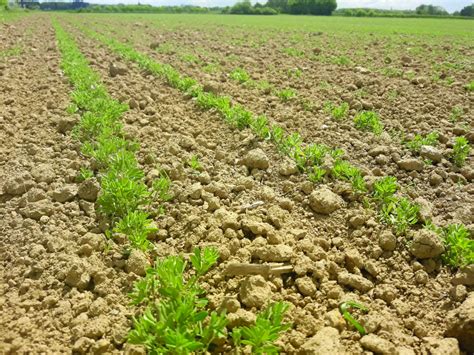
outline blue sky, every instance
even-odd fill
[[[431,4],[443,7],[450,12],[462,9],[464,7],[473,3],[473,0],[406,0],[402,1],[398,0],[338,0],[338,8],[363,7],[386,9],[414,9],[421,4]],[[202,6],[223,6],[232,5],[238,0],[94,0],[87,0],[92,3],[111,4],[123,3],[130,4],[135,4],[139,2],[143,4],[162,5],[171,5],[190,4]],[[261,3],[265,3],[267,0],[257,0]]]

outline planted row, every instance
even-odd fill
[[[257,316],[255,325],[247,327],[235,327],[229,335],[225,312],[209,312],[203,290],[198,282],[218,260],[219,254],[213,247],[201,250],[196,249],[190,259],[195,273],[191,277],[185,259],[179,256],[171,256],[157,262],[147,270],[145,278],[137,282],[131,295],[132,304],[143,307],[143,312],[134,319],[134,325],[127,338],[131,343],[142,344],[152,353],[181,353],[204,352],[215,348],[218,339],[229,339],[235,349],[249,345],[254,352],[261,353],[279,350],[274,343],[282,332],[291,326],[283,322],[283,316],[288,308],[287,304],[281,302],[270,305]],[[69,110],[81,113],[81,120],[74,130],[74,135],[83,142],[82,151],[85,155],[92,158],[100,180],[102,189],[98,201],[100,209],[113,223],[113,232],[127,234],[132,246],[147,250],[151,246],[147,236],[156,231],[147,208],[151,200],[156,199],[163,201],[169,199],[169,180],[165,175],[154,182],[151,192],[143,182],[144,175],[134,155],[139,144],[125,140],[119,119],[127,107],[110,98],[98,75],[89,68],[87,61],[67,33],[55,22],[58,41],[63,58],[61,66],[75,88],[72,96],[74,105]],[[94,176],[87,170],[81,170],[85,179]],[[195,158],[188,163],[197,169],[199,163]]]
[[[342,158],[344,152],[340,149],[332,149],[324,145],[316,144],[305,144],[298,133],[288,134],[278,125],[271,125],[265,116],[257,116],[241,105],[232,103],[229,97],[217,95],[211,92],[206,92],[193,78],[182,76],[179,72],[169,65],[164,65],[155,61],[126,44],[87,29],[82,29],[90,36],[108,45],[112,50],[128,60],[138,63],[140,67],[164,79],[168,84],[194,99],[201,109],[217,111],[225,122],[238,129],[250,128],[261,139],[272,141],[280,152],[292,158],[301,171],[307,173],[309,179],[314,182],[322,182],[327,177],[350,182],[356,194],[368,193],[367,197],[378,208],[381,220],[385,223],[392,226],[397,234],[406,234],[410,227],[418,224],[419,207],[409,199],[398,195],[389,201],[379,202],[375,197],[376,191],[369,192],[361,170]],[[380,134],[383,127],[377,114],[371,111],[363,111],[355,117],[354,122],[358,128]],[[380,184],[384,185],[391,181],[397,181],[393,176],[380,179]],[[392,197],[398,189],[393,190]]]

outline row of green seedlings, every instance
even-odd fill
[[[286,88],[278,90],[266,81],[257,81],[252,80],[249,74],[243,69],[239,67],[233,70],[229,75],[232,80],[236,81],[241,84],[245,84],[245,86],[258,89],[268,93],[272,92],[275,95],[283,102],[287,102],[297,96],[296,90],[292,88]],[[301,71],[298,69],[294,70],[288,72],[297,74],[288,74],[297,76],[301,75]]]
[[[394,196],[398,189],[396,178],[390,177],[381,178],[374,186],[375,190],[370,193],[363,177],[361,170],[342,159],[344,152],[340,149],[332,149],[324,145],[316,144],[305,145],[298,133],[288,134],[279,125],[270,125],[266,116],[256,116],[240,105],[233,105],[229,98],[204,91],[193,78],[183,77],[171,66],[158,63],[127,45],[89,30],[85,30],[90,35],[108,45],[114,51],[126,59],[138,63],[140,67],[166,80],[169,85],[194,98],[198,106],[204,109],[217,111],[227,123],[239,129],[250,128],[259,138],[271,140],[278,147],[279,151],[293,158],[300,170],[308,174],[308,178],[315,183],[321,182],[328,176],[340,180],[350,182],[356,194],[369,193],[364,202],[374,205],[379,209],[382,221],[392,226],[397,235],[407,234],[408,228],[419,223],[419,206],[405,197]],[[372,112],[365,112],[357,122],[363,127],[370,127],[372,121],[378,122],[378,116]],[[393,191],[389,198],[379,201],[377,188],[384,190]],[[458,246],[447,245],[447,249]]]
[[[128,107],[110,98],[100,81],[98,75],[90,69],[86,60],[67,33],[56,23],[58,43],[63,56],[62,67],[76,89],[72,94],[74,106],[71,110],[82,113],[81,120],[74,130],[75,136],[83,142],[82,153],[92,159],[98,168],[101,185],[101,191],[98,201],[99,209],[114,223],[113,232],[127,234],[132,246],[147,251],[151,245],[147,237],[156,230],[146,209],[155,196],[163,201],[169,199],[169,177],[163,176],[154,182],[152,191],[148,191],[134,154],[139,145],[125,140],[122,126],[119,119]],[[152,353],[179,353],[204,352],[215,347],[219,339],[225,339],[229,337],[225,312],[209,312],[203,290],[197,281],[218,261],[219,253],[213,248],[209,247],[202,250],[196,249],[190,259],[195,273],[187,279],[189,272],[185,259],[180,256],[173,256],[157,261],[146,273],[146,277],[135,284],[131,295],[133,304],[143,306],[144,312],[134,319],[134,326],[129,335],[129,342],[143,345]],[[279,348],[274,344],[281,332],[286,331],[291,325],[283,322],[283,317],[289,306],[285,303],[279,302],[270,305],[258,314],[255,325],[244,327],[235,327],[230,335],[237,353],[241,347],[249,346],[256,353],[276,352]],[[199,163],[196,156],[190,160],[189,165],[197,170]],[[92,176],[91,171],[83,170],[82,175],[87,178]]]
[[[77,112],[81,114],[81,119],[73,130],[73,136],[82,143],[81,153],[91,159],[101,186],[100,194],[97,201],[99,212],[110,221],[112,233],[109,229],[108,235],[115,233],[121,233],[127,235],[132,247],[147,250],[152,246],[147,236],[157,231],[147,209],[153,200],[168,197],[169,179],[163,175],[161,179],[155,181],[150,191],[144,181],[144,173],[140,168],[135,155],[139,148],[138,143],[127,140],[125,136],[120,118],[129,107],[111,98],[100,81],[100,77],[90,68],[86,59],[77,47],[73,39],[55,22],[56,35],[59,49],[62,55],[61,67],[75,89],[71,95],[73,103],[68,109],[69,113]],[[95,172],[83,168],[81,174],[82,178],[91,178]]]
[[[353,119],[355,127],[362,131],[367,131],[379,135],[383,132],[384,126],[378,114],[372,111],[361,111]],[[464,136],[455,137],[451,158],[452,162],[458,167],[463,167],[470,153],[470,145],[468,141]],[[432,132],[425,135],[418,134],[410,140],[402,140],[402,143],[411,151],[415,153],[419,153],[423,145],[436,146],[438,143],[439,134],[436,132]],[[324,108],[325,112],[331,115],[334,120],[341,120],[348,116],[349,110],[349,105],[345,102],[339,105],[336,105],[329,101],[325,103]]]
[[[157,262],[154,267],[148,269],[145,278],[135,284],[134,290],[131,294],[133,304],[144,308],[142,314],[134,320],[134,328],[129,335],[129,342],[144,345],[151,354],[161,354],[220,353],[224,351],[223,344],[230,341],[234,354],[246,353],[265,354],[278,353],[279,349],[275,344],[281,333],[291,328],[291,323],[284,323],[284,316],[290,306],[286,303],[280,302],[271,304],[258,314],[254,325],[234,327],[231,331],[227,329],[227,322],[225,310],[208,312],[208,301],[204,296],[205,292],[199,284],[199,280],[215,265],[219,257],[218,251],[211,247],[202,250],[196,249],[190,257],[191,268],[183,257],[177,256],[172,256]]]

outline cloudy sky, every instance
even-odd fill
[[[406,0],[402,1],[398,0],[338,0],[338,8],[365,7],[385,9],[414,9],[421,4],[431,4],[441,6],[450,12],[462,9],[463,7],[471,4],[474,0]],[[162,5],[173,5],[190,4],[202,6],[223,6],[232,5],[238,0],[88,0],[89,3],[114,4],[120,3],[135,4],[139,2],[143,4]],[[261,3],[265,3],[267,0],[256,0]]]

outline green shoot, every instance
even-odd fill
[[[113,231],[117,233],[122,233],[127,235],[133,247],[138,248],[144,251],[148,250],[152,246],[148,238],[149,235],[157,231],[157,229],[153,223],[149,218],[148,213],[141,211],[135,211],[128,213],[125,217],[118,221]]]
[[[230,78],[240,83],[244,83],[250,80],[250,76],[244,69],[240,68],[237,68],[234,70],[229,74]]]
[[[214,248],[206,248],[203,250],[195,249],[191,262],[196,272],[194,276],[186,277],[187,263],[182,257],[172,256],[156,261],[155,265],[147,270],[145,278],[135,283],[133,292],[131,293],[132,303],[136,305],[142,304],[145,308],[144,313],[133,319],[133,328],[130,332],[128,338],[131,344],[143,344],[150,354],[175,354],[206,353],[211,345],[220,338],[225,338],[226,317],[224,313],[209,312],[207,308],[208,300],[203,297],[204,292],[198,284],[199,278],[203,275],[217,262],[218,254]]]
[[[458,137],[456,138],[455,139],[455,143],[453,148],[452,159],[455,165],[459,167],[462,167],[465,163],[466,160],[469,155],[470,151],[470,147],[469,143],[465,137]]]
[[[382,204],[388,204],[394,201],[394,195],[398,189],[396,177],[391,176],[387,176],[377,180],[374,184],[374,189],[373,196],[376,201]]]
[[[375,112],[371,111],[363,111],[356,115],[354,119],[355,127],[360,130],[365,131],[369,131],[377,135],[381,134],[383,130],[383,125],[378,116]]]
[[[441,229],[440,234],[444,241],[446,247],[446,251],[442,256],[442,261],[446,264],[456,268],[474,264],[474,240],[470,238],[468,229],[463,225],[458,225],[454,224]]]
[[[349,107],[348,103],[344,102],[340,105],[338,106],[333,104],[333,103],[329,101],[325,103],[324,107],[324,111],[329,114],[336,120],[340,120],[346,117],[348,113],[349,109]]]
[[[271,134],[269,126],[268,120],[264,115],[256,117],[253,121],[252,120],[251,127],[252,129],[257,136],[265,140],[270,138]]]
[[[94,172],[91,170],[87,168],[81,167],[77,179],[80,182],[87,180],[94,177]]]
[[[286,102],[295,97],[296,97],[297,94],[295,90],[290,88],[286,88],[288,89],[283,89],[279,91],[276,92],[276,94],[280,99],[282,102]]]
[[[289,304],[282,302],[278,302],[269,306],[263,311],[257,315],[255,325],[247,327],[237,327],[232,330],[232,338],[235,346],[239,347],[242,345],[246,345],[251,347],[252,354],[277,354],[279,349],[274,343],[278,338],[280,334],[291,328],[291,324],[287,323],[283,323],[283,317],[289,308]]]
[[[425,136],[419,135],[418,134],[411,140],[405,142],[405,144],[409,150],[413,151],[414,152],[419,152],[421,149],[421,147],[426,145],[431,146],[435,146],[438,144],[438,140],[439,134],[436,132],[431,132]]]
[[[464,113],[463,108],[459,106],[454,106],[452,109],[450,116],[450,118],[449,118],[452,123],[456,123],[462,117]]]
[[[199,159],[197,155],[193,155],[189,161],[187,163],[193,170],[198,171],[202,170],[202,167],[199,161]]]
[[[312,172],[308,173],[308,178],[311,182],[315,183],[319,183],[323,180],[325,175],[326,175],[326,170],[323,169],[317,166],[314,166]]]
[[[411,225],[415,225],[418,221],[418,216],[420,208],[418,205],[413,203],[406,198],[402,198],[395,199],[395,200],[382,206],[382,219],[387,223],[394,226],[395,232],[397,235],[401,235],[406,234],[408,229]]]
[[[354,318],[350,312],[350,310],[354,308],[360,310],[365,313],[368,312],[368,308],[360,304],[353,301],[345,301],[347,302],[343,302],[339,305],[339,309],[342,315],[346,320],[348,322],[362,335],[364,335],[367,333],[364,327]]]

